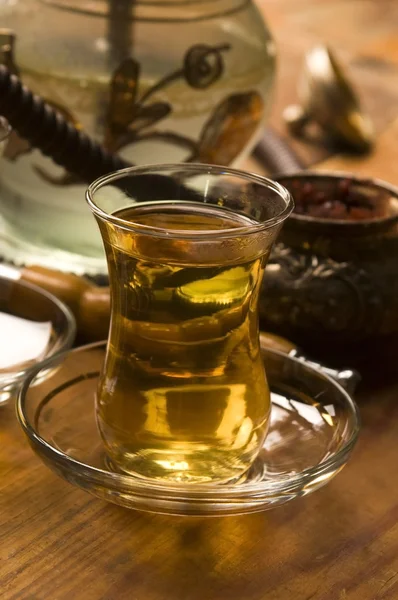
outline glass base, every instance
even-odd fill
[[[212,484],[233,483],[241,479],[251,466],[240,461],[235,467],[235,475],[232,474],[233,469],[226,459],[217,461],[213,456],[212,462],[204,460],[200,463],[198,457],[193,454],[192,459],[196,466],[195,472],[188,470],[189,458],[185,453],[181,458],[177,456],[174,462],[170,458],[170,452],[165,452],[165,459],[159,451],[156,455],[142,457],[140,451],[129,456],[123,455],[123,461],[128,464],[128,469],[122,469],[108,454],[104,454],[104,462],[108,469],[114,472],[140,478],[144,481],[150,480],[174,484]]]

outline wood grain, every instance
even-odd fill
[[[132,600],[197,600],[208,599],[285,600],[341,600],[395,600],[398,596],[398,482],[396,476],[398,425],[398,384],[363,393],[359,399],[363,422],[361,439],[350,464],[331,484],[313,495],[293,502],[274,511],[241,517],[208,519],[167,517],[140,513],[108,505],[72,487],[55,476],[33,455],[17,425],[11,405],[1,410],[1,420],[0,555],[1,598],[8,600]]]
[[[12,405],[0,409],[0,599],[8,600],[398,600],[398,480],[396,475],[398,452],[398,380],[391,382],[366,387],[359,396],[363,426],[360,442],[349,465],[331,484],[313,495],[272,511],[243,517],[210,519],[164,517],[139,513],[104,504],[57,478],[33,454],[17,425]],[[281,110],[286,103],[295,100],[296,80],[303,52],[316,42],[326,40],[348,59],[382,136],[373,156],[354,167],[370,175],[384,177],[398,183],[395,136],[398,113],[396,71],[398,52],[393,27],[397,4],[392,0],[261,0],[260,5],[276,35],[280,49],[280,76],[272,123],[283,132]],[[322,149],[305,147],[296,142],[296,147],[310,163],[327,157]],[[329,168],[353,166],[339,156],[324,164]]]

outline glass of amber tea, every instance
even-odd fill
[[[232,169],[198,164],[134,167],[103,177],[88,187],[87,200],[99,224],[108,263],[112,305],[111,322],[106,356],[96,396],[97,421],[108,459],[114,469],[137,476],[178,484],[225,482],[241,476],[252,464],[264,442],[270,418],[270,394],[259,345],[258,302],[262,278],[272,245],[284,220],[294,207],[286,188],[266,178]]]

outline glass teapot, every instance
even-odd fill
[[[78,127],[83,128],[109,149],[135,164],[192,161],[235,166],[251,149],[266,117],[274,78],[275,52],[272,39],[257,9],[250,0],[12,0],[0,2],[1,37],[3,44],[0,59],[17,72],[26,84],[52,104]],[[107,272],[100,238],[84,203],[84,184],[33,149],[13,132],[7,145],[0,169],[0,255],[18,264],[37,263],[82,274],[99,275]]]

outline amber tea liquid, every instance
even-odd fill
[[[167,230],[172,234],[151,235],[100,223],[108,260],[113,295],[112,320],[107,355],[97,395],[97,420],[109,457],[116,469],[146,477],[183,483],[231,480],[246,471],[257,455],[267,432],[270,409],[270,396],[258,342],[257,298],[267,257],[261,236],[217,237],[211,241],[198,242],[188,238],[197,232],[232,229],[253,224],[250,218],[216,206],[179,201],[139,204],[114,214],[128,222]]]

